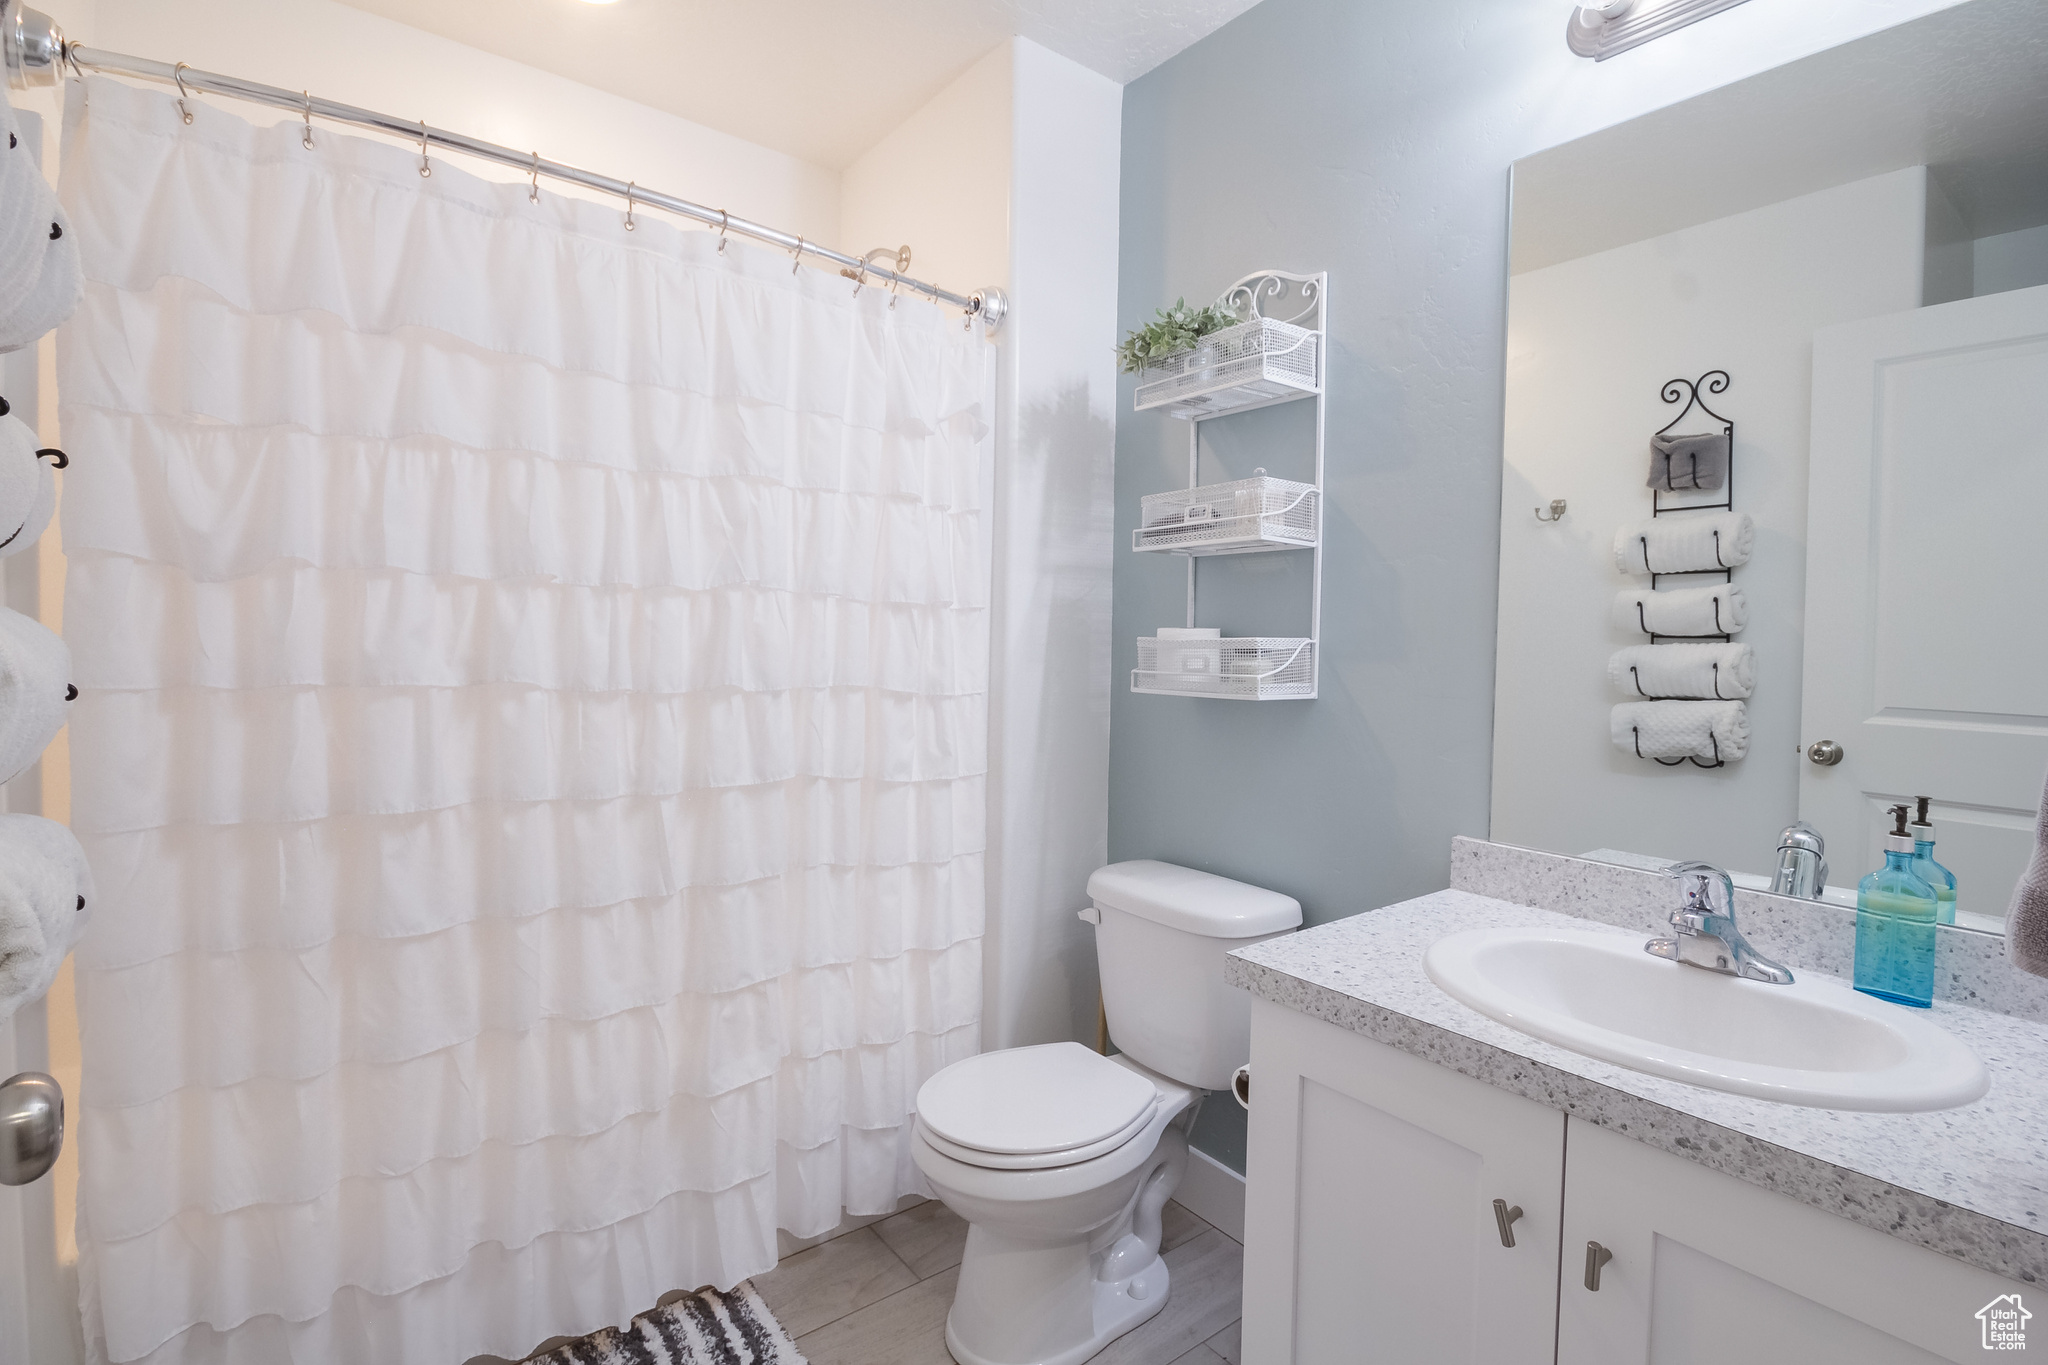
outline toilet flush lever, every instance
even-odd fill
[[[1497,1198],[1492,1201],[1493,1209],[1501,1242],[1504,1248],[1515,1248],[1516,1242],[1513,1227],[1514,1222],[1521,1218],[1524,1212],[1519,1205],[1511,1206],[1503,1199]]]

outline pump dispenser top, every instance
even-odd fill
[[[1933,887],[1937,895],[1939,923],[1954,925],[1957,906],[1957,880],[1953,872],[1934,859],[1935,830],[1929,818],[1930,797],[1920,795],[1916,800],[1918,813],[1911,826],[1915,842],[1912,870]]]

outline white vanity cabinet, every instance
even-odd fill
[[[1554,1349],[1565,1119],[1558,1112],[1316,1019],[1254,998],[1243,1327],[1245,1365],[1353,1365],[1379,1361],[1437,1365],[1512,1365],[1550,1360]],[[1522,1212],[1509,1225],[1515,1246],[1504,1246],[1494,1199]]]
[[[1584,1122],[1571,1122],[1567,1140],[1563,1261],[1559,1302],[1558,1365],[1800,1365],[1839,1361],[1867,1365],[1924,1365],[1987,1359],[1978,1313],[2003,1295],[2020,1294],[2023,1308],[2048,1312],[2048,1295]],[[1611,1250],[1594,1292],[1586,1288],[1589,1241]],[[2043,1318],[2034,1344],[2048,1348],[2048,1318]]]
[[[1282,1006],[1254,998],[1242,1354],[1245,1365],[1897,1365],[1986,1360],[1978,1311],[2013,1293],[2029,1312],[2048,1313],[2048,1295],[1640,1143]],[[1513,1249],[1502,1244],[1492,1200],[1520,1207]],[[1596,1291],[1586,1288],[1588,1242],[1609,1250]],[[2048,1348],[2048,1315],[2031,1336]]]

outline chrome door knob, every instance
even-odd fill
[[[1845,755],[1845,750],[1838,742],[1831,740],[1818,740],[1808,747],[1805,752],[1809,761],[1818,766],[1832,766],[1841,762]]]
[[[23,1186],[44,1176],[54,1165],[62,1148],[64,1121],[63,1092],[54,1078],[44,1073],[25,1072],[0,1083],[0,1186]]]

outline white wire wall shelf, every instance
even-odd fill
[[[1221,298],[1242,322],[1209,335],[1194,349],[1147,363],[1135,392],[1135,407],[1185,419],[1189,426],[1187,487],[1144,497],[1132,547],[1136,552],[1178,554],[1186,558],[1186,628],[1196,628],[1198,565],[1205,557],[1305,549],[1311,557],[1308,637],[1175,636],[1139,637],[1130,690],[1140,694],[1254,700],[1313,699],[1317,696],[1321,598],[1321,497],[1324,483],[1326,420],[1322,338],[1328,333],[1327,275],[1261,271],[1241,278]],[[1203,485],[1199,481],[1202,422],[1298,398],[1315,399],[1313,482],[1288,481],[1255,470],[1255,477]]]
[[[1166,639],[1139,637],[1138,666],[1132,673],[1131,691],[1142,694],[1252,700],[1311,698],[1316,693],[1315,640],[1303,637],[1269,637]]]
[[[1133,532],[1133,549],[1139,552],[1164,552],[1194,555],[1226,555],[1314,547],[1317,538],[1319,490],[1313,485],[1261,475],[1255,477],[1144,496],[1141,506],[1141,527]]]
[[[1204,336],[1194,348],[1146,362],[1134,397],[1137,411],[1165,408],[1169,416],[1191,419],[1219,416],[1311,396],[1321,392],[1321,332],[1288,322],[1256,315],[1249,320]]]

